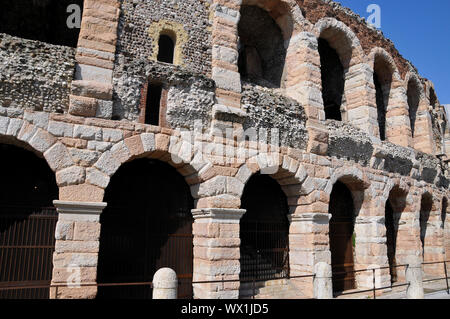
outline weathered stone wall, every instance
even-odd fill
[[[209,7],[210,1],[205,0],[171,1],[148,0],[142,1],[122,0],[121,5],[121,13],[118,32],[118,43],[117,53],[131,59],[155,59],[157,52],[155,52],[160,34],[151,32],[169,30],[175,33],[178,41],[181,37],[186,39],[185,43],[181,43],[180,50],[182,54],[180,65],[196,73],[207,74],[211,73],[211,43],[210,39],[211,25],[209,17]],[[159,24],[162,26],[154,29],[153,24]],[[180,29],[171,30],[175,26]]]
[[[119,22],[118,37],[114,75],[114,87],[115,91],[113,117],[135,121],[139,116],[139,105],[141,90],[148,80],[159,81],[169,86],[176,86],[169,90],[169,101],[176,101],[180,91],[187,91],[179,86],[186,86],[192,95],[189,99],[196,104],[188,103],[180,113],[186,114],[192,112],[196,114],[202,113],[199,119],[206,120],[205,113],[212,109],[208,92],[199,92],[207,81],[200,78],[211,73],[211,54],[209,8],[209,1],[158,1],[148,0],[138,4],[126,0],[121,3],[121,14]],[[155,62],[158,51],[158,42],[160,34],[168,34],[175,39],[175,66]],[[177,102],[185,101],[189,93],[183,92],[183,97]],[[197,79],[196,89],[191,87],[194,79]],[[172,111],[168,118],[175,119],[176,115]],[[206,83],[207,89],[209,91],[212,84]],[[194,107],[190,112],[187,107]],[[168,104],[169,113],[171,108]]]
[[[421,129],[420,147],[414,144],[408,122],[407,87],[410,79],[421,82],[417,72],[399,56],[390,43],[356,16],[330,1],[306,0],[259,1],[255,0],[174,1],[86,0],[77,55],[77,73],[70,92],[72,112],[66,113],[74,64],[74,52],[69,49],[2,36],[0,56],[10,64],[0,64],[0,84],[9,82],[17,74],[24,82],[0,95],[0,141],[25,147],[44,157],[55,174],[61,202],[55,203],[60,213],[56,236],[53,283],[65,283],[71,265],[81,266],[81,284],[93,284],[96,280],[100,230],[99,215],[105,206],[104,195],[111,178],[124,163],[140,157],[148,157],[169,163],[185,178],[195,202],[194,217],[194,280],[238,279],[240,271],[240,243],[239,222],[245,211],[240,209],[243,190],[251,176],[259,172],[267,173],[279,183],[287,198],[290,224],[289,245],[291,275],[313,274],[315,265],[320,262],[331,263],[329,231],[329,211],[330,195],[337,180],[344,183],[351,191],[355,206],[355,269],[388,266],[386,242],[385,207],[388,198],[395,198],[395,215],[398,220],[398,263],[403,263],[408,256],[420,257],[420,202],[424,194],[431,194],[430,235],[427,239],[427,260],[436,260],[442,256],[444,232],[440,225],[439,209],[443,197],[449,197],[449,164],[434,155],[432,145],[426,144],[433,132],[428,129],[430,100],[424,92],[418,92]],[[280,89],[268,89],[242,82],[238,70],[238,28],[240,5],[259,5],[273,17],[285,36],[289,34],[284,82]],[[320,61],[316,39],[323,36],[334,46],[348,70],[346,74],[344,122],[325,121],[321,96]],[[375,56],[382,56],[394,75],[386,125],[396,131],[383,143],[378,137],[373,69]],[[149,80],[163,83],[167,88],[167,128],[138,123],[143,86]],[[246,152],[241,152],[239,140],[208,134],[208,129],[234,128],[238,133],[248,129],[280,129],[280,147],[259,143],[244,142]],[[183,45],[176,48],[174,65],[155,62],[155,40],[160,32],[173,32]],[[195,285],[194,296],[202,298],[237,298],[239,290],[239,282]],[[51,292],[53,298],[94,298],[97,288],[65,289]],[[202,120],[204,135],[186,141],[177,128],[192,128],[195,120]],[[292,280],[307,297],[312,291],[312,280]],[[371,287],[370,275],[357,275],[358,288]],[[389,270],[382,270],[380,278],[383,287],[389,284]],[[113,105],[113,110],[99,116],[99,104]],[[34,94],[34,89],[53,88],[44,94]],[[70,67],[72,73],[66,82],[62,81]],[[35,48],[44,50],[33,57]],[[203,145],[211,146],[208,150],[198,148]]]
[[[271,129],[278,129],[280,145],[301,149],[306,149],[306,145],[308,140],[308,133],[306,129],[306,115],[302,106],[296,101],[273,90],[246,83],[243,87],[242,103],[243,108],[247,113],[243,126],[243,130],[254,129],[259,130],[263,128],[267,130],[269,141],[271,138]]]
[[[140,59],[135,59],[126,64],[121,64],[116,68],[113,81],[116,89],[114,102],[113,117],[121,119],[127,119],[131,121],[135,121],[139,118],[141,103],[142,88],[149,79],[153,81],[161,82],[168,86],[169,91],[167,105],[167,118],[171,128],[186,128],[193,127],[193,120],[202,120],[206,128],[209,125],[214,101],[214,91],[215,85],[212,80],[202,75],[187,71],[181,67]]]
[[[67,47],[52,45],[36,41],[23,39],[14,37],[4,34],[0,34],[0,106],[7,107],[33,109],[31,110],[62,113],[67,111],[69,103],[69,95],[75,68],[75,49]]]

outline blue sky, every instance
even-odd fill
[[[425,1],[409,0],[336,0],[344,6],[349,8],[361,16],[367,19],[371,13],[365,12],[369,4],[378,4],[381,8],[381,29],[386,37],[393,41],[398,51],[418,69],[420,75],[431,80],[435,85],[436,91],[441,104],[450,104],[450,0],[431,0]]]

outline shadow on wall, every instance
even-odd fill
[[[239,40],[239,71],[242,77],[248,79],[252,82],[268,87],[280,88],[285,63],[286,53],[282,31],[267,11],[255,6],[244,6],[241,7],[241,18],[238,26]]]
[[[84,0],[1,0],[2,10],[0,10],[0,33],[4,33],[22,38],[44,42],[52,44],[73,47],[77,46],[79,32],[79,28],[69,28],[67,25],[67,20],[71,13],[67,13],[67,9],[69,5],[74,4],[78,5],[82,10]]]

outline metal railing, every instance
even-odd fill
[[[153,282],[144,282],[122,283],[93,283],[65,284],[37,283],[33,284],[9,282],[4,283],[0,283],[0,291],[18,291],[28,289],[55,289],[54,294],[56,296],[58,296],[58,289],[63,288],[71,288],[94,287],[98,288],[101,287],[122,287],[143,286],[147,286],[152,289],[153,287]]]
[[[57,296],[59,288],[95,287],[114,287],[137,286],[148,286],[153,289],[152,282],[115,283],[101,283],[60,284],[42,283],[38,283],[34,284],[30,283],[7,283],[0,283],[0,291],[30,289],[48,289],[55,288],[55,295]],[[370,269],[353,270],[353,271],[337,273],[333,273],[333,275],[339,275],[353,273],[371,272],[372,276],[372,283],[373,287],[369,289],[355,289],[355,291],[343,292],[333,295],[336,296],[340,296],[360,294],[370,292],[372,293],[373,299],[377,298],[376,292],[378,291],[400,287],[410,286],[407,282],[395,284],[393,281],[390,286],[377,287],[376,279],[377,277],[376,272],[387,269],[398,268],[405,268],[405,271],[411,265],[407,264],[402,265],[395,265]],[[235,283],[246,284],[251,283],[252,294],[251,298],[255,299],[257,295],[257,283],[271,281],[266,279],[261,279],[254,278],[245,280],[237,279],[225,279],[206,281],[196,281],[192,282],[192,285],[205,284],[216,284]],[[423,280],[424,283],[442,280],[445,280],[446,284],[446,291],[450,296],[450,286],[447,265],[450,264],[450,261],[441,261],[437,262],[428,262],[422,263],[422,266],[427,265],[434,265],[443,264],[445,277],[433,278]],[[305,275],[291,276],[287,275],[282,278],[278,277],[271,280],[284,280],[310,278],[313,280],[317,277],[315,273],[310,275]]]
[[[406,268],[410,265],[404,264],[406,265],[395,265],[384,267],[379,267],[370,269],[358,270],[350,271],[350,273],[354,273],[369,272],[369,270],[372,274],[372,285],[373,285],[371,289],[356,289],[355,291],[334,293],[334,296],[343,296],[348,295],[359,294],[367,292],[371,292],[374,300],[376,297],[376,292],[382,290],[391,289],[399,287],[409,286],[409,283],[405,283],[395,284],[391,280],[391,285],[382,287],[376,287],[376,271],[380,271],[385,269],[400,268]],[[343,272],[341,273],[333,273],[333,275],[344,275],[348,272]]]
[[[429,282],[441,280],[445,280],[446,282],[446,288],[447,294],[450,294],[449,278],[448,273],[447,264],[450,264],[450,260],[446,260],[448,261],[430,262],[425,262],[421,264],[424,265],[428,265],[443,264],[444,266],[444,271],[445,277],[435,278],[424,280],[422,281],[425,282]]]
[[[261,282],[265,282],[273,280],[286,280],[293,279],[310,278],[314,279],[316,276],[316,274],[313,274],[309,275],[304,275],[292,276],[286,275],[282,277],[275,277],[271,279],[257,279],[256,277],[249,279],[242,280],[240,279],[228,279],[230,280],[225,279],[208,281],[200,281],[192,282],[193,285],[198,284],[212,284],[216,283],[220,284],[229,283],[234,283],[238,282],[241,284],[251,283],[252,285],[252,299],[255,299],[256,295],[256,291],[257,289],[256,284]]]

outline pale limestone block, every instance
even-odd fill
[[[60,170],[56,173],[56,180],[58,185],[60,186],[64,186],[82,184],[84,181],[86,176],[84,167],[75,166],[74,166]]]
[[[177,299],[178,280],[175,271],[169,268],[162,268],[157,271],[154,276],[152,281],[153,285],[153,299]]]

